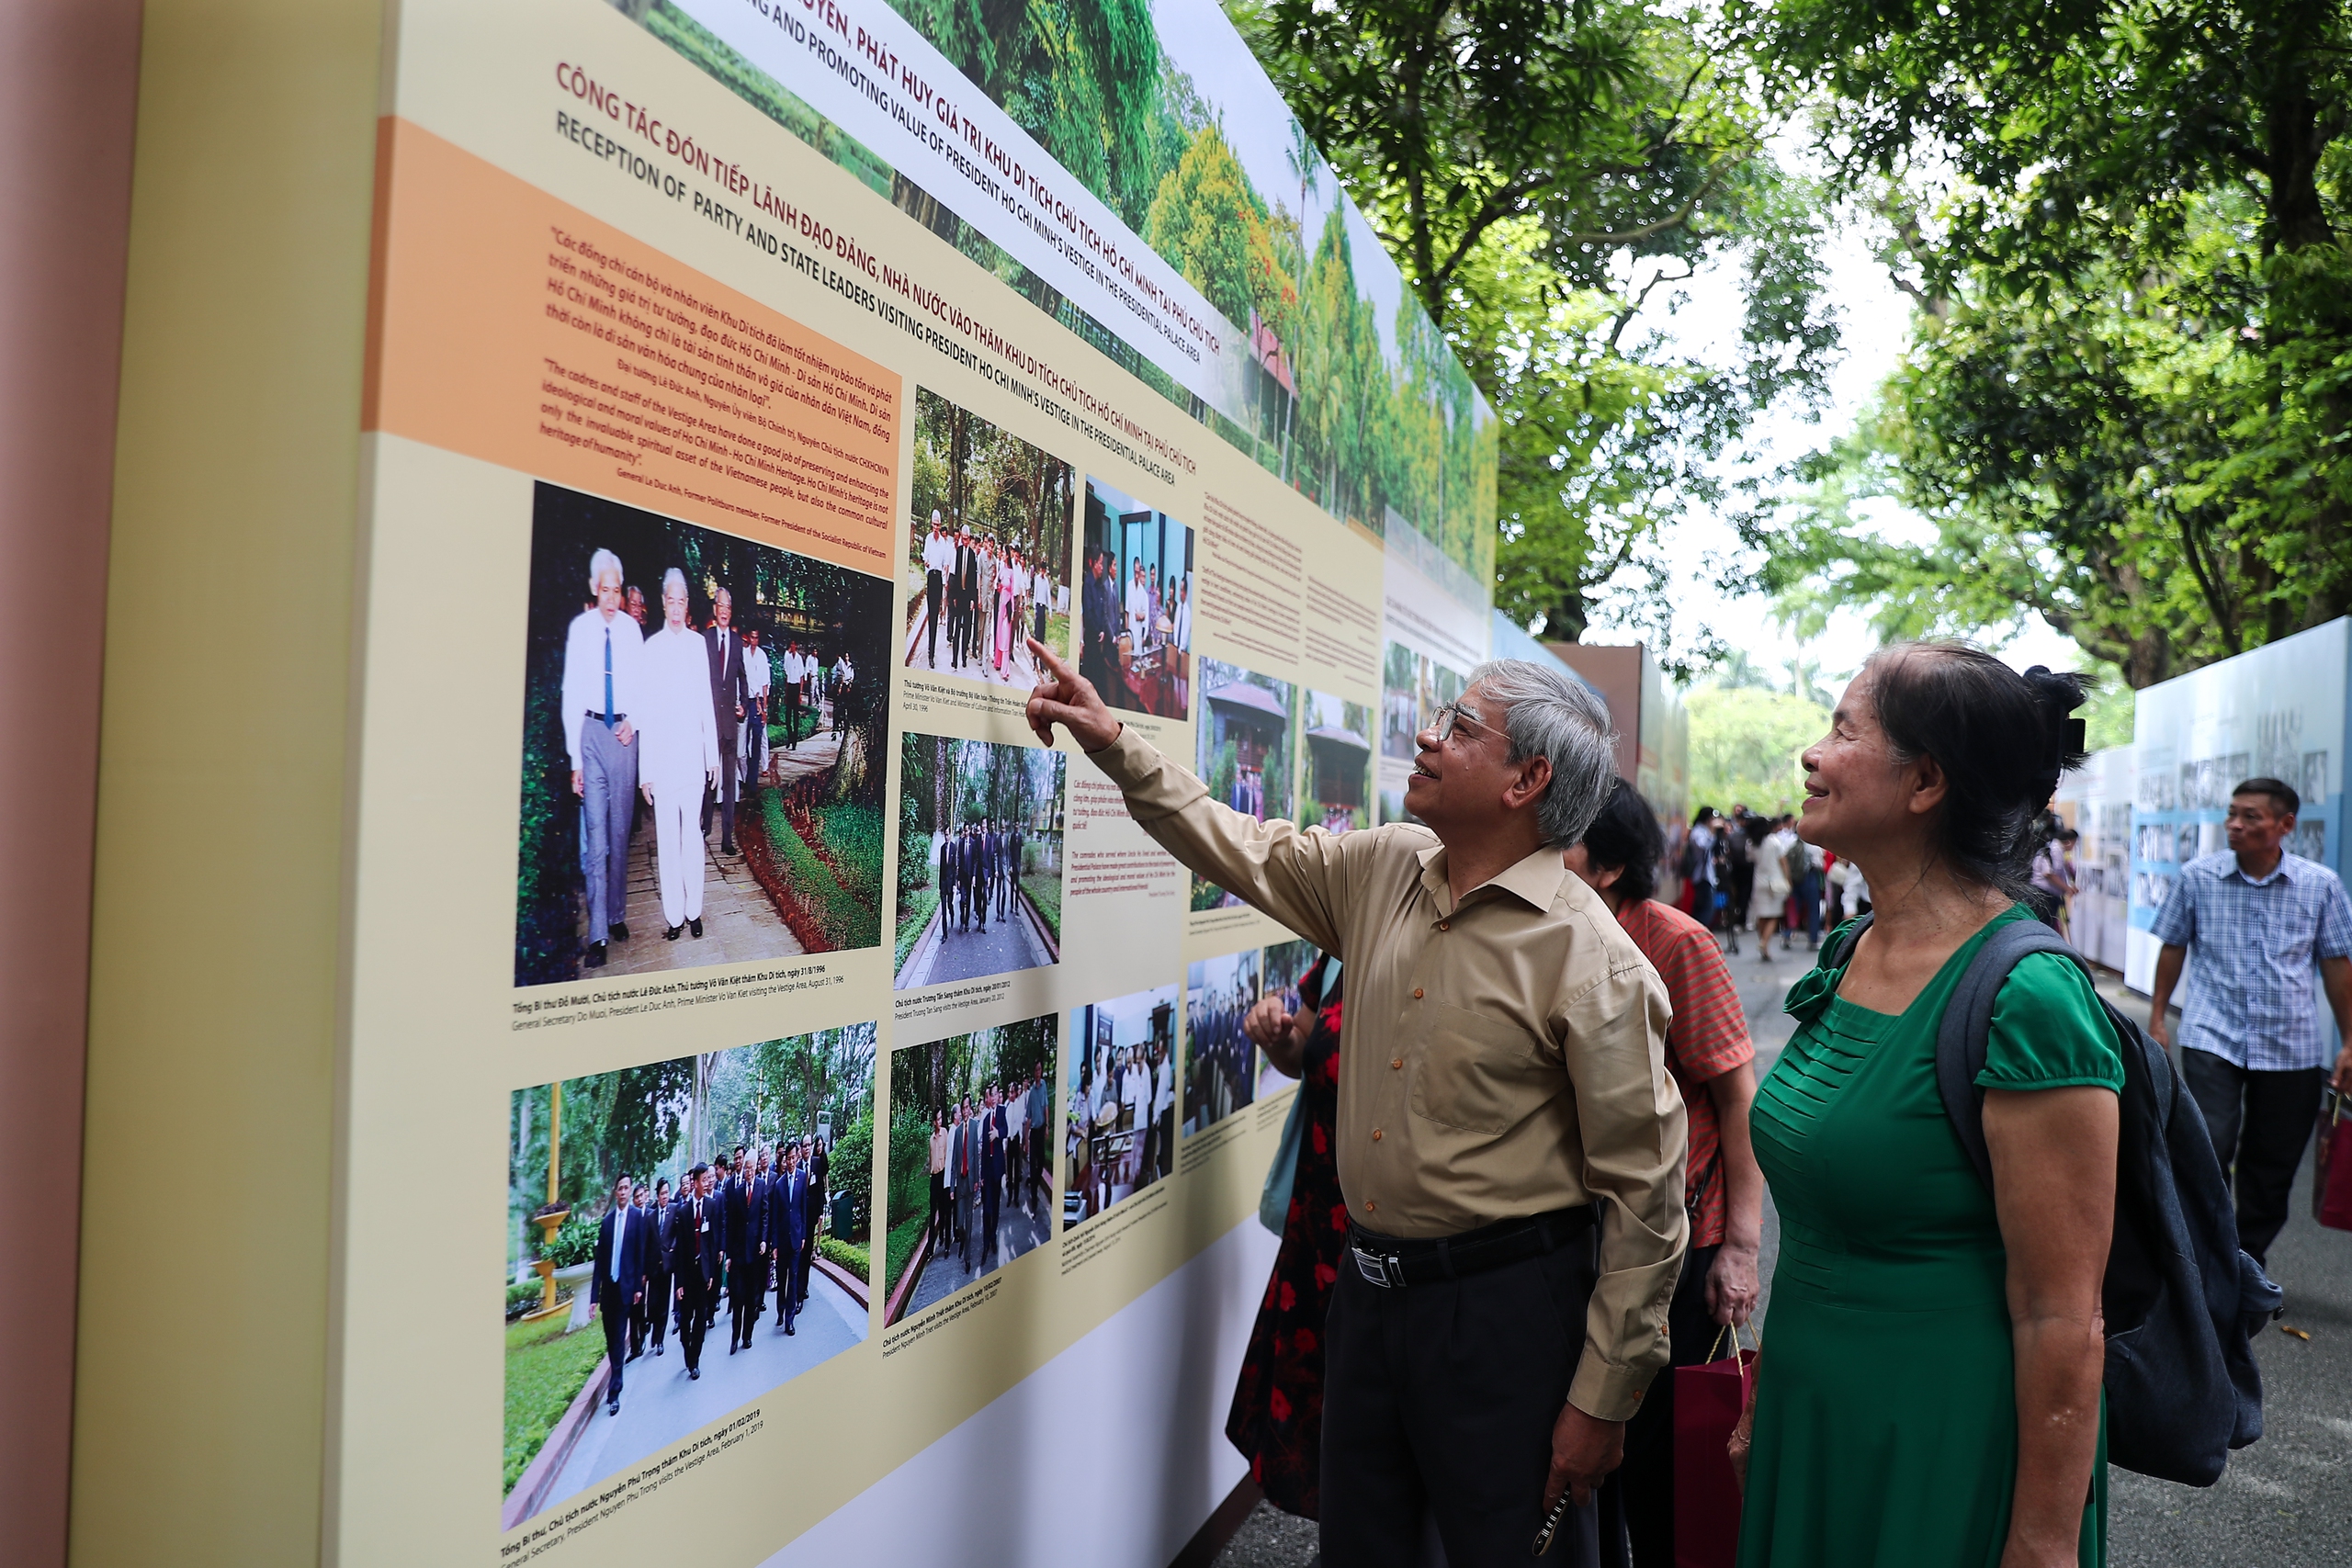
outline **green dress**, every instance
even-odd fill
[[[1781,1219],[1781,1246],[1770,1299],[1768,1352],[1762,1359],[1737,1562],[1743,1568],[1996,1568],[2007,1540],[2017,1455],[2012,1342],[2004,1291],[2006,1258],[1992,1200],[1949,1126],[1934,1077],[1935,1036],[1950,994],[1986,934],[1964,942],[1900,1017],[1870,1011],[1834,995],[1842,972],[1816,968],[1792,987],[1787,1007],[1801,1023],[1753,1103],[1752,1141]],[[2070,961],[2041,953],[2021,960],[1996,999],[1981,1086],[2013,1090],[2123,1083],[2122,1061],[2090,983]],[[2103,1416],[2098,1465],[2083,1520],[2079,1562],[2088,1568],[2105,1563],[2106,1467]],[[2031,916],[2018,905],[1985,929]]]

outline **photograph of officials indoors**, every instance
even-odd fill
[[[1319,953],[1313,944],[1296,940],[1267,946],[1263,951],[1260,998],[1278,998],[1283,1013],[1295,1015],[1301,1010],[1300,982]],[[1298,1078],[1283,1074],[1261,1052],[1258,1054],[1255,1099],[1261,1101],[1297,1086]]]
[[[1404,645],[1394,641],[1385,644],[1377,773],[1377,823],[1418,820],[1403,807],[1404,793],[1411,773],[1419,732],[1434,722],[1440,708],[1460,697],[1467,683],[1459,672]]]
[[[1065,754],[1057,750],[907,733],[902,738],[899,796],[899,886],[894,989],[906,989],[1046,965],[1060,961]]]
[[[1253,949],[1193,963],[1188,966],[1185,1002],[1187,1044],[1183,1082],[1183,1130],[1187,1136],[1202,1132],[1253,1101],[1255,1086],[1254,1047],[1243,1029],[1244,1019],[1261,998],[1261,952]]]
[[[524,986],[876,946],[879,944],[888,581],[544,483],[536,491],[525,680],[514,983]]]
[[[1065,657],[1069,647],[1074,474],[1071,466],[921,387],[916,393],[910,558],[907,566],[904,663],[910,669],[954,674],[1028,692],[1042,678],[1024,645],[1032,635]]]
[[[504,1529],[663,1450],[868,1337],[876,1024],[868,1022],[518,1090],[512,1096],[505,1332]]]
[[[1298,688],[1290,683],[1213,660],[1200,660],[1201,710],[1195,721],[1196,772],[1216,799],[1245,815],[1262,821],[1290,818],[1293,813],[1293,743]],[[1239,900],[1196,874],[1192,877],[1190,908],[1199,910],[1239,906]]]
[[[1193,529],[1091,477],[1087,479],[1080,594],[1080,670],[1113,707],[1181,720],[1190,714],[1194,585]]]
[[[944,1301],[1048,1240],[1054,1233],[1055,1185],[1050,1163],[1057,1017],[1049,1014],[894,1051],[892,1058],[884,1322],[890,1325]]]
[[[1178,987],[1172,984],[1072,1010],[1066,1090],[1064,1225],[1089,1219],[1171,1173],[1173,1161]]]

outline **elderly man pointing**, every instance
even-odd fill
[[[1029,649],[1052,676],[1035,689],[1026,716],[1043,740],[1060,723],[1124,793],[1132,818],[1179,860],[1345,962],[1348,989],[1340,1058],[1338,1168],[1350,1221],[1349,1247],[1327,1324],[1320,1543],[1330,1568],[1417,1562],[1423,1514],[1432,1516],[1452,1568],[1525,1562],[1555,1500],[1569,1495],[1551,1560],[1587,1566],[1601,1561],[1595,1489],[1622,1456],[1624,1425],[1669,1353],[1664,1323],[1687,1242],[1684,1110],[1662,1057],[1669,1013],[1662,983],[1601,901],[1561,863],[1608,795],[1614,768],[1606,711],[1569,677],[1521,660],[1489,662],[1423,732],[1406,803],[1422,821],[1340,836],[1242,817],[1109,712],[1091,685],[1034,639]]]

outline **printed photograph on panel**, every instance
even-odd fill
[[[516,1090],[511,1100],[505,1319],[503,1529],[508,1529],[687,1438],[868,1337],[876,1023],[866,1022]]]
[[[1403,806],[1405,786],[1412,769],[1418,733],[1434,722],[1439,707],[1458,698],[1467,684],[1464,675],[1399,643],[1385,644],[1378,761],[1378,823],[1418,820]]]
[[[884,1324],[892,1325],[944,1301],[1048,1240],[1054,1233],[1055,1184],[1049,1161],[1057,1016],[1050,1014],[895,1050],[892,1058]]]
[[[526,650],[514,977],[523,986],[871,947],[880,942],[888,581],[542,482],[536,490]]]
[[[1206,658],[1200,662],[1201,710],[1195,724],[1196,771],[1216,800],[1261,821],[1287,818],[1293,816],[1293,769],[1297,687],[1293,684]],[[1238,906],[1240,900],[1196,874],[1192,877],[1190,908],[1199,910]]]
[[[1090,477],[1086,485],[1082,578],[1080,581],[1080,671],[1114,708],[1182,720],[1189,714],[1192,657],[1193,529]]]
[[[1243,1021],[1261,994],[1261,952],[1253,949],[1193,963],[1188,969],[1185,1001],[1187,1043],[1183,1094],[1183,1128],[1187,1136],[1202,1132],[1253,1101],[1255,1048],[1243,1031]]]
[[[1176,1064],[1175,1018],[1179,987],[1171,984],[1073,1010],[1068,1059],[1064,1225],[1076,1225],[1168,1176],[1172,1169]]]
[[[907,989],[1057,964],[1061,938],[1065,753],[1046,749],[906,733],[902,736],[895,989]]]
[[[906,667],[1013,687],[1024,695],[1041,679],[1023,641],[1032,635],[1065,658],[1069,650],[1074,475],[1069,465],[926,389],[916,389],[911,519],[903,651]]]
[[[1373,743],[1370,708],[1329,694],[1310,690],[1303,693],[1303,775],[1298,817],[1301,826],[1316,826],[1338,835],[1371,826]]]
[[[1297,1015],[1302,1006],[1300,981],[1321,951],[1306,941],[1297,940],[1270,945],[1264,949],[1261,998],[1277,999],[1285,1014]],[[1297,1080],[1280,1072],[1261,1051],[1259,1055],[1256,1098],[1261,1100],[1296,1085]]]

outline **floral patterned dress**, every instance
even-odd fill
[[[1299,1100],[1301,1135],[1290,1206],[1277,1258],[1256,1320],[1226,1426],[1227,1438],[1250,1460],[1251,1479],[1276,1507],[1310,1519],[1318,1517],[1320,1439],[1324,1371],[1324,1329],[1349,1222],[1336,1171],[1335,1146],[1342,976],[1323,987],[1328,958],[1318,959],[1301,980],[1301,998],[1311,998],[1315,1021],[1304,1052]]]

